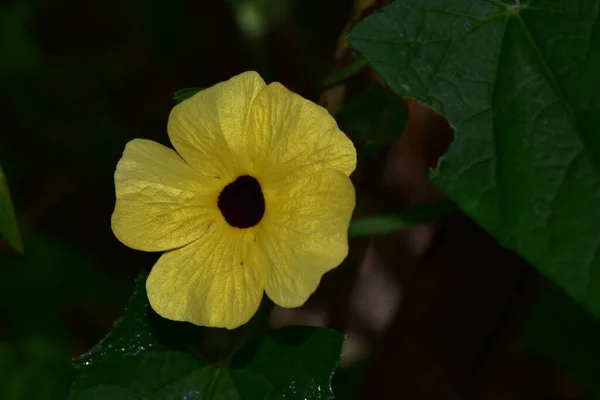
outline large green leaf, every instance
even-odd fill
[[[0,235],[6,238],[9,242],[17,251],[22,252],[23,248],[17,221],[12,203],[8,186],[2,169],[0,166]]]
[[[349,35],[350,42],[383,77],[391,89],[401,96],[408,96],[431,106],[445,116],[456,129],[456,139],[432,175],[433,183],[444,190],[460,208],[496,237],[500,243],[514,250],[600,317],[600,180],[597,157],[600,152],[600,24],[598,20],[600,0],[522,0],[520,7],[510,1],[480,0],[397,0],[358,24]]]
[[[343,337],[341,333],[324,328],[292,327],[275,330],[260,335],[235,354],[232,360],[227,363],[214,363],[197,356],[197,348],[194,344],[200,342],[205,333],[203,329],[186,323],[177,323],[162,319],[149,308],[145,288],[145,277],[140,277],[136,282],[135,289],[124,316],[107,336],[88,353],[74,361],[77,375],[71,391],[71,398],[79,400],[98,399],[274,399],[331,399],[331,380],[339,358]]]

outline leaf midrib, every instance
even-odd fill
[[[591,164],[593,169],[596,173],[596,177],[600,182],[600,167],[590,152],[591,147],[583,134],[575,117],[575,113],[568,100],[563,88],[559,83],[554,72],[550,66],[546,61],[541,50],[541,48],[535,40],[520,14],[521,13],[513,13],[517,16],[517,20],[526,35],[526,38],[535,50],[535,57],[542,68],[543,68],[547,78],[550,79],[550,83],[556,92],[557,96],[567,112],[567,116],[570,124],[574,131],[577,135],[581,144],[582,149],[588,162]],[[598,17],[597,13],[593,21],[597,21]]]
[[[588,142],[583,135],[574,115],[574,111],[567,99],[563,88],[558,82],[554,73],[545,59],[540,47],[535,40],[520,14],[520,10],[525,10],[545,12],[552,12],[551,8],[531,7],[533,0],[527,4],[523,4],[517,9],[511,9],[510,5],[493,0],[479,0],[481,3],[492,4],[501,8],[498,13],[493,13],[487,17],[459,32],[453,37],[445,39],[438,39],[430,41],[381,40],[370,37],[358,36],[350,35],[352,39],[375,42],[399,44],[406,43],[417,43],[422,44],[426,43],[448,41],[450,48],[456,40],[463,37],[479,27],[499,18],[515,18],[524,32],[525,38],[535,50],[535,58],[556,94],[560,102],[566,110],[569,123],[578,138],[587,160],[592,166],[600,181],[600,167],[589,152]],[[439,71],[446,61],[447,55],[446,53],[439,64],[438,70],[433,75],[434,80],[438,79]],[[431,105],[429,100],[429,93],[422,99],[417,96],[408,96]],[[427,11],[441,12],[443,10],[436,10],[424,8],[419,8],[417,5],[416,9]],[[598,14],[591,20],[589,21],[597,21]],[[502,35],[504,36],[506,32],[506,23]],[[494,83],[497,78],[497,71],[494,77]],[[580,17],[582,16],[566,14],[575,17]],[[500,43],[500,53],[502,50],[502,43]],[[468,17],[461,13],[457,13],[461,16]],[[477,19],[476,17],[467,16],[472,19]],[[436,110],[443,113],[444,110]]]

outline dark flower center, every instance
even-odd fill
[[[265,210],[265,203],[260,184],[254,177],[247,175],[239,177],[233,182],[226,186],[221,192],[218,199],[218,206],[226,221],[232,226],[238,228],[248,228],[257,225],[263,217]]]

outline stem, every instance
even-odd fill
[[[329,86],[337,84],[342,82],[357,74],[359,72],[367,65],[367,61],[363,58],[358,58],[352,63],[339,71],[332,74],[324,78],[322,82],[322,86]]]
[[[223,328],[204,328],[200,344],[190,347],[190,350],[197,356],[204,360],[219,366],[224,366],[228,365],[238,351],[244,347],[252,340],[267,330],[267,326],[268,320],[274,305],[265,295],[257,312],[247,323],[235,329],[231,330]]]
[[[244,347],[252,340],[259,335],[265,332],[268,328],[267,323],[272,311],[274,307],[274,303],[264,295],[265,297],[263,300],[259,309],[253,318],[245,325],[239,328],[239,334],[235,343],[231,346],[229,351],[223,360],[225,363],[229,363],[238,351]]]
[[[460,211],[455,204],[449,199],[443,199],[432,203],[417,205],[407,208],[399,212],[380,215],[360,217],[353,218],[350,223],[348,235],[350,238],[369,237],[388,234],[400,231],[409,228],[414,225],[433,221],[456,214]]]

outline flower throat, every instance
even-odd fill
[[[234,182],[227,185],[221,192],[218,198],[218,206],[225,219],[231,227],[242,228],[248,228],[257,225],[263,217],[265,210],[265,203],[261,187],[256,178],[248,175],[238,177]]]

